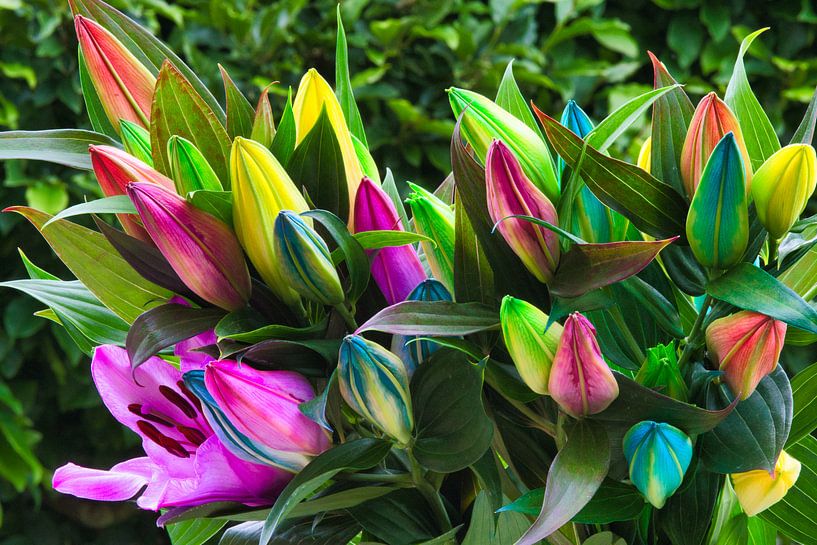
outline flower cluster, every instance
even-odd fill
[[[815,509],[814,407],[792,392],[784,345],[817,341],[815,219],[800,218],[817,184],[814,102],[793,142],[783,147],[746,81],[742,55],[758,34],[746,38],[724,98],[709,92],[696,106],[654,56],[655,87],[595,122],[572,100],[558,120],[525,101],[509,69],[496,100],[456,87],[447,92],[457,124],[451,143],[452,175],[438,185],[408,182],[403,197],[391,173],[373,158],[350,82],[345,35],[339,19],[335,86],[310,68],[277,114],[266,88],[254,107],[223,69],[226,109],[177,56],[132,21],[100,0],[72,2],[91,131],[6,134],[0,141],[41,146],[94,173],[102,196],[52,217],[31,208],[11,207],[33,224],[79,281],[64,281],[26,262],[31,279],[6,283],[34,296],[92,359],[90,374],[113,417],[139,435],[145,455],[100,471],[69,463],[54,472],[54,489],[86,499],[120,501],[136,497],[139,507],[162,512],[161,525],[203,516],[247,522],[227,529],[224,537],[259,536],[262,544],[310,540],[319,528],[326,543],[360,539],[390,543],[450,542],[495,527],[498,543],[533,545],[572,523],[577,537],[605,527],[641,543],[724,543],[726,532],[749,532],[749,517],[766,532],[798,540],[814,538],[784,497]],[[651,110],[652,124],[635,165],[617,156],[611,144]],[[93,213],[97,231],[67,218]],[[794,378],[813,392],[813,368]],[[77,299],[58,296],[70,284]]]

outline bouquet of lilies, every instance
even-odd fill
[[[52,475],[55,490],[89,500],[127,501],[156,512],[174,543],[201,544],[220,533],[222,544],[377,543],[392,545],[670,544],[674,545],[775,544],[779,538],[817,544],[817,363],[789,377],[785,346],[817,343],[817,218],[800,218],[817,182],[817,160],[811,143],[817,121],[816,98],[789,145],[783,146],[748,83],[742,57],[761,30],[745,37],[724,98],[710,92],[696,106],[654,55],[654,89],[628,101],[596,124],[571,100],[558,121],[523,98],[509,65],[494,100],[463,88],[447,90],[457,124],[451,142],[452,173],[440,184],[410,184],[402,196],[391,172],[373,160],[350,82],[345,33],[338,16],[335,86],[310,69],[276,115],[267,87],[253,106],[222,67],[225,108],[177,55],[140,26],[100,0],[70,0],[79,44],[80,80],[93,129],[0,133],[0,158],[43,160],[92,171],[103,194],[53,216],[24,206],[9,207],[35,227],[77,279],[61,280],[22,256],[30,278],[2,283],[42,302],[41,317],[57,322],[92,359],[90,373],[111,416],[140,436],[145,454],[102,470],[66,463]],[[635,165],[612,156],[611,145],[638,120],[651,112],[652,127]]]

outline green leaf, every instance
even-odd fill
[[[364,249],[369,250],[375,250],[388,247],[397,247],[424,241],[433,244],[433,240],[426,236],[420,234],[407,231],[379,230],[357,232],[353,236]]]
[[[562,526],[570,521],[589,502],[601,485],[608,471],[610,460],[610,450],[607,435],[602,427],[588,420],[576,422],[567,432],[567,441],[554,459],[547,475],[544,499],[541,511],[535,522],[518,541],[516,545],[533,545],[555,532]]]
[[[708,284],[706,290],[708,294],[714,298],[731,304],[739,308],[762,313],[793,326],[817,334],[817,311],[791,289],[761,269],[749,263],[742,262]]]
[[[381,187],[387,194],[394,205],[400,219],[401,225],[407,230],[411,228],[411,223],[410,223],[401,197],[399,191],[396,186],[393,174],[391,170],[387,167],[385,176]]]
[[[755,39],[769,28],[764,28],[751,33],[743,39],[724,98],[727,104],[735,114],[739,122],[753,170],[756,171],[764,161],[780,148],[780,143],[772,125],[749,85],[743,59],[745,54]]]
[[[497,91],[496,104],[522,121],[544,140],[540,127],[538,126],[527,102],[521,92],[513,74],[513,58],[508,64],[505,70],[501,81]]]
[[[791,138],[790,144],[802,143],[805,144],[812,144],[814,138],[815,128],[817,125],[817,87],[814,92],[801,122]]]
[[[88,149],[89,145],[104,145],[119,146],[116,142],[106,135],[91,131],[76,129],[58,129],[38,131],[16,131],[0,132],[0,160],[15,159],[25,159],[43,161],[59,164],[78,169],[92,170]]]
[[[344,164],[339,144],[325,107],[324,107],[314,125],[296,148],[286,165],[287,170],[297,187],[305,189],[316,208],[327,210],[342,218],[349,218],[349,196]]]
[[[336,82],[335,91],[350,132],[355,137],[368,149],[368,145],[364,128],[359,110],[355,101],[353,89],[351,83],[346,36],[341,17],[341,5],[337,4],[337,31],[335,65]]]
[[[80,48],[78,46],[78,68],[82,93],[83,98],[86,106],[86,110],[93,129],[98,133],[104,134],[114,139],[119,139],[119,131],[112,125],[105,112],[100,100],[97,92],[90,77],[84,57]]]
[[[683,197],[670,186],[634,165],[608,157],[589,146],[580,138],[552,118],[536,109],[535,113],[543,124],[547,136],[553,146],[569,167],[580,172],[582,179],[601,202],[630,219],[634,226],[644,232],[657,238],[671,237],[684,232],[684,220],[686,216],[686,207]]]
[[[125,261],[102,234],[65,220],[60,220],[43,229],[43,225],[50,219],[49,215],[27,207],[13,207],[9,209],[26,217],[40,232],[55,252],[76,277],[107,307],[128,323],[132,323],[142,312],[169,299],[172,293],[146,280]]]
[[[264,524],[259,543],[265,545],[272,543],[278,528],[294,507],[342,471],[359,471],[369,469],[379,464],[388,453],[391,447],[390,442],[366,438],[349,441],[328,450],[315,458],[288,483],[276,500]]]
[[[676,88],[655,102],[653,112],[651,136],[652,140],[651,163],[651,171],[658,178],[671,186],[683,196],[684,188],[680,173],[680,156],[690,122],[694,112],[693,105],[683,88]],[[658,88],[677,84],[676,80],[671,76],[664,65],[655,56],[650,53],[654,74],[654,88]]]
[[[435,520],[434,514],[421,494],[416,489],[398,489],[384,496],[349,509],[353,517],[366,531],[382,541],[391,545],[412,545],[424,542],[432,539],[445,529],[438,526]]]
[[[468,530],[463,539],[462,545],[493,545],[496,528],[493,509],[491,505],[491,500],[486,492],[483,490],[477,494],[471,514],[471,521],[469,525]]]
[[[166,527],[172,545],[202,545],[217,533],[228,522],[225,520],[209,519],[193,519],[195,520],[185,521],[170,525]]]
[[[664,247],[673,242],[675,238],[655,241],[630,241],[590,244],[574,244],[568,252],[561,257],[558,269],[549,285],[551,294],[567,298],[578,297],[588,292],[620,281],[635,275],[646,267]]]
[[[110,32],[144,64],[154,75],[160,72],[160,68],[166,59],[172,62],[183,76],[189,80],[195,90],[214,112],[219,122],[223,123],[225,119],[224,113],[221,109],[218,102],[205,85],[198,79],[193,71],[165,44],[144,28],[122,13],[101,0],[71,0],[72,13],[82,15],[94,20]]]
[[[817,438],[806,435],[803,439],[787,448],[788,453],[801,462],[802,466],[798,480],[783,498],[777,503],[759,514],[760,518],[776,527],[784,535],[804,545],[817,545],[817,534],[813,531],[817,526]]]
[[[480,302],[488,304],[494,299],[494,282],[493,273],[460,199],[456,198],[454,203],[455,211],[454,283],[455,299],[460,302]]]
[[[384,486],[361,486],[326,495],[310,501],[304,502],[294,507],[288,518],[295,518],[319,515],[324,512],[350,508],[370,500],[374,500],[392,492],[395,488]]]
[[[611,113],[594,128],[586,137],[588,145],[603,153],[634,123],[638,121],[649,108],[658,100],[670,92],[680,88],[679,84],[674,84],[652,90],[642,94],[626,102]]]
[[[222,182],[227,182],[229,178],[228,160],[230,152],[231,140],[218,116],[196,91],[189,81],[175,65],[166,62],[159,73],[154,94],[151,115],[150,136],[155,168],[164,174],[170,174],[170,163],[167,143],[171,136],[177,135],[190,141],[197,147]]]
[[[230,138],[241,137],[250,138],[252,131],[255,114],[255,110],[247,99],[234,82],[224,67],[218,64],[225,90],[226,106],[226,126],[227,132]]]
[[[197,208],[219,219],[229,226],[233,226],[232,203],[232,192],[226,191],[197,190],[189,193],[186,197],[187,201]]]
[[[279,125],[274,137],[270,150],[282,165],[286,167],[295,148],[296,134],[296,125],[293,111],[292,100],[292,92],[290,87],[286,105],[283,111]]]
[[[466,335],[499,327],[499,317],[496,311],[479,303],[458,303],[443,301],[405,301],[383,309],[358,328],[357,333],[368,331],[380,331],[392,334],[403,335],[450,336]]]
[[[479,460],[489,448],[493,435],[493,427],[484,410],[482,400],[483,371],[470,363],[465,355],[459,352],[444,349],[435,353],[427,365],[420,366],[412,379],[410,390],[414,409],[415,435],[413,453],[421,464],[431,470],[443,473],[451,473],[465,468]]]
[[[165,304],[148,310],[140,315],[133,323],[127,335],[126,347],[132,365],[134,369],[165,348],[169,347],[181,341],[213,328],[225,314],[221,309],[211,308],[195,308],[177,304]]]
[[[712,523],[715,508],[723,483],[723,476],[706,471],[701,464],[695,464],[695,467],[688,471],[684,481],[677,492],[669,498],[665,506],[657,512],[658,523],[673,545],[703,545]]]
[[[326,327],[325,321],[304,327],[296,327],[284,324],[269,324],[262,321],[256,312],[249,310],[240,310],[229,313],[216,324],[215,332],[219,340],[226,339],[248,343],[255,343],[274,338],[292,340],[312,338],[324,331]]]
[[[795,375],[791,381],[791,387],[793,399],[793,413],[790,433],[788,438],[787,445],[795,444],[817,428],[817,363],[810,365]]]
[[[360,531],[360,526],[348,515],[327,514],[316,520],[312,517],[288,520],[283,523],[269,545],[337,545],[349,543]],[[225,531],[219,545],[258,545],[263,529],[263,522],[249,522],[232,527]]]
[[[136,214],[137,212],[133,204],[127,195],[116,195],[74,205],[61,211],[49,219],[43,226],[43,228],[47,227],[53,222],[75,216],[87,214],[112,213]]]
[[[755,469],[765,469],[771,472],[788,437],[792,421],[792,393],[788,378],[779,364],[773,372],[762,379],[750,397],[738,403],[734,410],[717,426],[700,438],[701,460],[708,470],[723,474],[744,472]],[[706,396],[706,406],[710,409],[717,409],[733,403],[734,395],[725,384],[709,386]]]
[[[637,276],[633,276],[623,281],[621,285],[643,310],[653,318],[655,322],[662,330],[676,338],[683,338],[685,334],[678,309],[657,289]]]

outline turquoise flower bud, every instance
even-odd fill
[[[413,426],[413,420],[409,390],[409,378],[405,364],[394,354],[377,344],[356,335],[348,335],[342,342],[339,353],[339,382],[341,395],[352,409],[401,444],[408,444]]]
[[[409,376],[413,375],[414,369],[425,361],[439,348],[438,344],[432,341],[418,341],[416,336],[394,335],[392,342],[392,351],[399,355],[407,367]],[[418,284],[407,297],[406,301],[453,301],[452,296],[446,287],[440,282],[434,279],[426,279]]]
[[[680,486],[691,461],[692,455],[692,442],[686,434],[672,425],[650,421],[642,421],[630,428],[623,440],[624,453],[628,463],[630,479],[643,496],[655,507],[659,509],[664,506],[665,502]]]
[[[274,252],[278,259],[282,275],[291,288],[307,299],[326,305],[340,305],[345,299],[344,291],[327,245],[319,235],[296,214],[290,211],[284,210],[279,213],[274,226]]]

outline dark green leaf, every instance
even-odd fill
[[[386,308],[376,314],[360,327],[357,333],[372,330],[401,335],[452,336],[466,335],[499,327],[499,317],[495,310],[479,303],[457,303],[442,301],[405,301]]]
[[[705,294],[708,277],[705,270],[697,261],[694,256],[690,247],[679,244],[672,244],[665,249],[662,253],[661,259],[665,266],[668,274],[680,290],[689,295],[697,296]]]
[[[339,144],[325,107],[324,107],[314,125],[296,148],[286,165],[287,171],[298,188],[304,187],[316,208],[327,210],[341,218],[349,218],[349,198],[344,163]]]
[[[605,156],[590,146],[586,146],[583,140],[549,116],[535,109],[551,144],[571,169],[579,170],[584,182],[601,202],[630,219],[634,226],[644,232],[657,238],[671,237],[684,232],[684,220],[687,212],[684,199],[675,189],[634,165]],[[578,161],[584,153],[583,161]]]
[[[460,470],[478,461],[490,446],[494,429],[484,410],[481,396],[483,380],[482,370],[470,363],[462,353],[444,349],[437,352],[427,364],[419,367],[411,382],[412,405],[414,409],[415,435],[413,453],[421,464],[434,471],[448,473]]]
[[[634,276],[622,282],[621,286],[630,294],[640,307],[654,319],[657,325],[667,333],[677,338],[685,337],[679,313],[675,305],[668,300],[663,294],[654,287],[637,276]]]
[[[313,338],[323,332],[326,327],[325,321],[303,327],[297,327],[286,324],[272,324],[266,323],[252,310],[240,310],[229,313],[221,319],[215,327],[215,332],[219,340],[226,339],[248,343],[255,343],[274,338],[292,340]]]
[[[680,173],[680,156],[690,122],[695,111],[692,103],[683,89],[679,87],[664,95],[654,103],[651,137],[652,141],[651,162],[651,171],[658,178],[666,182],[678,192],[684,195],[684,187]],[[650,53],[654,74],[654,89],[677,84],[664,65],[655,56]]]
[[[223,310],[212,308],[194,308],[177,304],[165,304],[151,309],[141,314],[133,323],[128,333],[126,344],[127,351],[133,368],[137,367],[162,350],[181,341],[213,328],[225,314]]]
[[[775,278],[761,269],[749,263],[744,262],[739,264],[708,284],[706,290],[708,294],[714,298],[728,303],[740,308],[765,314],[790,325],[817,334],[817,311],[792,290]]]
[[[329,514],[317,520],[312,517],[293,519],[283,522],[276,535],[268,544],[273,545],[339,545],[349,543],[360,530],[360,526],[348,515]],[[225,532],[218,545],[258,545],[263,529],[263,522],[249,522],[232,527]]]
[[[0,132],[0,160],[15,159],[26,159],[44,161],[55,163],[78,169],[91,170],[92,167],[88,150],[89,145],[106,145],[119,146],[116,142],[106,135],[91,131],[75,129],[56,129],[58,130]]]
[[[494,281],[493,274],[460,199],[455,199],[455,240],[454,273],[455,299],[461,302],[476,302],[489,303],[493,298],[493,291]]]
[[[272,154],[278,159],[282,166],[286,166],[295,148],[296,134],[296,124],[293,111],[292,102],[292,93],[290,88],[286,105],[283,111],[279,125],[272,142],[271,149]]]
[[[669,498],[666,504],[658,513],[658,520],[661,528],[673,545],[703,545],[711,525],[717,500],[723,485],[723,476],[706,471],[701,464],[696,464],[694,470],[688,471],[679,491]]]
[[[411,545],[432,539],[444,530],[436,524],[434,514],[421,494],[413,489],[399,489],[379,498],[364,503],[349,509],[350,513],[365,530],[384,542],[393,545]]]
[[[150,131],[154,165],[157,170],[166,174],[170,173],[167,142],[171,136],[177,135],[190,141],[199,149],[220,180],[225,183],[230,179],[228,165],[231,141],[227,132],[218,117],[174,64],[166,62],[159,73],[153,99]]]
[[[608,471],[610,460],[609,440],[603,428],[597,424],[585,419],[574,424],[567,432],[567,441],[555,458],[548,472],[542,509],[535,522],[519,540],[516,545],[533,545],[555,532],[574,517],[589,502],[601,485]]]
[[[219,67],[225,91],[226,105],[226,128],[230,138],[241,137],[250,138],[252,130],[255,113],[254,109],[250,103],[233,81],[223,66],[219,65]]]
[[[269,545],[276,536],[278,528],[294,507],[342,471],[359,471],[369,469],[379,464],[388,453],[391,447],[389,442],[373,439],[357,439],[334,447],[313,459],[283,490],[273,506],[264,524],[259,541],[260,545]]]

